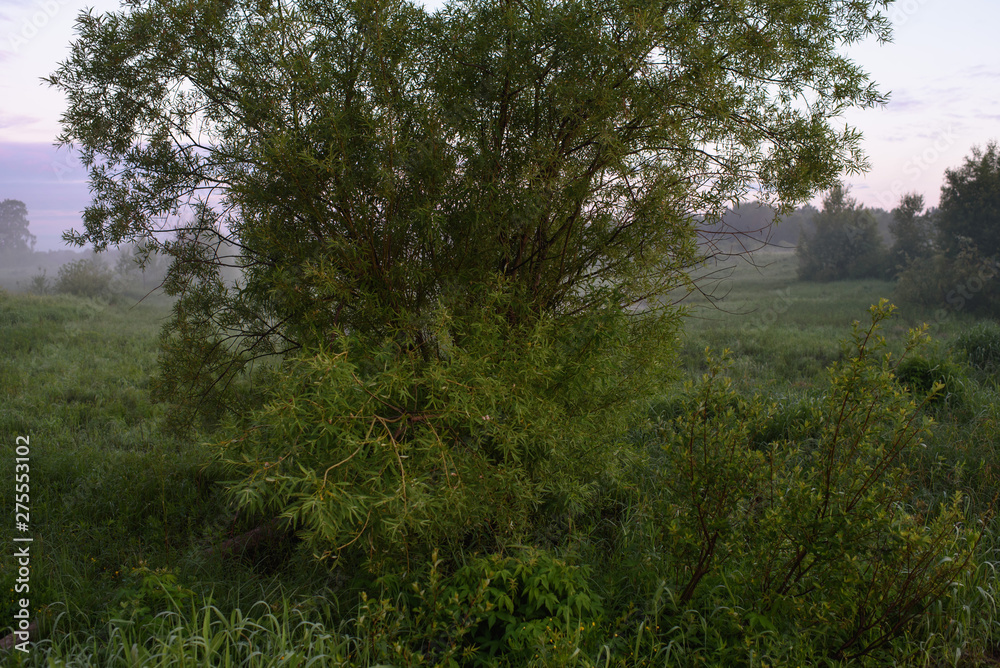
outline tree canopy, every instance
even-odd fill
[[[890,271],[897,274],[904,269],[914,260],[930,256],[933,250],[931,243],[930,222],[928,215],[924,213],[924,199],[922,195],[913,193],[902,196],[898,207],[892,210],[893,221],[890,225],[890,231],[895,239],[889,254]]]
[[[945,172],[945,182],[942,187],[940,204],[935,221],[939,234],[939,245],[948,256],[956,256],[962,248],[963,238],[969,242],[984,256],[994,256],[1000,253],[1000,148],[995,141],[987,144],[985,149],[974,147],[962,166]]]
[[[69,98],[60,141],[79,146],[95,197],[72,241],[103,247],[129,241],[174,257],[165,288],[181,297],[165,333],[161,389],[180,405],[254,416],[221,450],[241,481],[235,489],[241,505],[290,517],[308,534],[316,553],[336,558],[352,545],[374,558],[406,558],[441,541],[491,550],[537,527],[541,508],[569,514],[593,497],[596,481],[631,458],[620,441],[637,403],[657,390],[676,345],[677,311],[663,298],[701,258],[695,228],[751,191],[783,211],[865,163],[858,133],[833,122],[847,107],[880,105],[885,98],[839,47],[867,36],[889,37],[882,0],[803,0],[739,2],[604,0],[459,0],[431,13],[404,0],[137,0],[119,13],[80,15],[71,55],[49,79]],[[283,352],[286,371],[265,408],[251,395],[228,393],[254,359]],[[227,264],[241,270],[234,280],[222,275]]]
[[[24,202],[12,199],[6,199],[0,202],[0,255],[9,253],[22,252],[29,252],[33,249],[36,242],[36,237],[30,233],[27,209]]]
[[[528,314],[575,313],[611,298],[624,306],[671,289],[697,256],[690,232],[692,216],[718,214],[752,187],[779,206],[794,203],[833,183],[839,172],[864,168],[857,132],[830,123],[848,106],[875,106],[886,99],[838,47],[871,34],[887,39],[889,28],[878,1],[708,3],[687,1],[453,2],[433,14],[401,0],[272,2],[144,0],[112,14],[81,14],[71,55],[49,79],[69,97],[61,142],[79,146],[94,191],[83,229],[69,238],[98,247],[136,241],[162,247],[177,259],[170,289],[186,295],[201,291],[207,329],[235,334],[233,350],[269,351],[306,344],[314,333],[346,328],[380,335],[403,326],[418,338],[418,319],[444,299],[457,309],[475,307],[477,288],[500,277]],[[212,270],[227,262],[240,266],[246,277],[236,290],[206,289]],[[218,253],[220,240],[230,242],[235,253]]]

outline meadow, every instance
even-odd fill
[[[0,650],[0,662],[14,666],[212,666],[547,665],[557,666],[852,665],[988,666],[1000,663],[1000,613],[997,609],[1000,524],[993,513],[998,487],[1000,327],[956,311],[934,312],[902,305],[880,330],[892,355],[904,355],[906,332],[927,322],[930,341],[897,370],[920,415],[935,421],[903,459],[898,505],[931,524],[946,513],[937,506],[954,498],[968,533],[970,555],[942,589],[924,591],[916,607],[888,611],[864,651],[817,654],[828,626],[840,625],[839,603],[798,601],[804,608],[760,614],[733,575],[750,566],[736,555],[700,598],[691,598],[665,578],[657,541],[678,534],[650,532],[660,507],[632,489],[615,495],[590,517],[578,518],[577,540],[552,546],[540,540],[531,562],[551,580],[540,585],[503,559],[471,564],[479,579],[539,589],[560,600],[544,609],[519,602],[505,618],[487,603],[474,620],[458,601],[456,585],[432,563],[403,582],[371,582],[321,565],[291,541],[237,559],[213,548],[260,525],[260,518],[238,516],[224,493],[226,471],[214,463],[213,424],[180,436],[166,428],[165,406],[154,401],[160,327],[170,313],[170,303],[156,296],[142,302],[0,292],[0,433],[9,445],[0,464],[0,486],[6,499],[13,494],[15,436],[31,436],[31,610],[39,630],[28,653]],[[677,382],[650,399],[649,415],[637,415],[631,441],[644,448],[666,421],[691,410],[691,381],[716,373],[731,379],[735,397],[756,397],[769,406],[767,441],[809,439],[809,412],[831,389],[829,366],[849,361],[852,321],[870,321],[868,308],[893,292],[891,281],[798,282],[794,253],[773,252],[704,269],[698,292],[680,302],[689,311],[680,337]],[[18,610],[17,568],[10,556],[14,527],[0,524],[0,583],[4,626]],[[495,623],[523,634],[515,651],[477,656]],[[730,351],[722,372],[706,361],[705,351]],[[886,578],[948,565],[911,563]],[[832,556],[831,573],[853,568],[844,553]],[[862,610],[867,601],[851,600],[842,609]],[[497,593],[486,584],[481,599]]]

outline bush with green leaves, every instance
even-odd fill
[[[813,437],[775,441],[759,449],[746,447],[780,409],[758,397],[746,398],[735,395],[718,362],[690,393],[699,398],[695,410],[661,423],[649,444],[660,448],[658,473],[645,481],[648,496],[635,515],[650,546],[652,572],[658,573],[667,592],[657,600],[671,601],[654,642],[667,643],[685,627],[686,610],[698,611],[697,619],[713,618],[712,634],[700,636],[712,659],[729,666],[745,661],[750,641],[773,659],[788,652],[792,643],[809,645],[804,656],[842,661],[876,653],[904,631],[968,569],[978,537],[966,527],[959,495],[923,512],[912,506],[905,467],[911,452],[926,438],[931,421],[895,379],[896,366],[877,330],[893,309],[884,302],[872,308],[872,326],[856,328],[844,362],[831,366],[829,386],[818,405],[808,406],[803,428],[812,429]],[[912,331],[906,350],[911,355],[926,335]],[[716,620],[716,609],[730,611]]]
[[[900,274],[894,295],[894,299],[936,309],[936,319],[943,320],[961,312],[986,315],[1000,314],[1000,291],[996,285],[1000,274],[1000,258],[993,256],[985,256],[970,238],[962,238],[957,243],[956,255],[941,253],[915,260]]]
[[[58,276],[55,283],[55,291],[83,297],[100,298],[110,296],[113,273],[103,262],[95,258],[87,258],[70,262],[59,268]]]
[[[477,557],[451,574],[443,572],[445,565],[433,554],[429,571],[417,577],[383,579],[383,594],[373,597],[363,596],[358,615],[358,631],[373,647],[372,655],[396,665],[487,666],[567,665],[566,659],[603,634],[602,607],[598,595],[592,590],[590,569],[574,565],[543,550],[525,548],[506,556],[495,554]]]
[[[982,321],[969,328],[962,331],[952,345],[953,350],[964,356],[965,360],[973,367],[983,372],[993,374],[1000,371],[1000,324],[995,321]]]
[[[930,405],[960,407],[966,393],[966,377],[961,366],[949,357],[940,353],[931,352],[925,355],[915,354],[900,361],[895,370],[898,382],[909,390],[917,400],[926,400]]]
[[[134,623],[139,626],[150,623],[160,612],[184,609],[197,595],[177,579],[177,574],[165,567],[151,569],[143,563],[123,579],[127,582],[116,594],[117,606],[110,609],[112,619]]]
[[[634,346],[629,334],[637,328],[664,327],[660,318],[635,319],[612,308],[580,317],[572,329],[549,318],[513,330],[497,307],[484,309],[478,322],[460,322],[443,309],[425,331],[433,354],[390,337],[376,345],[342,332],[328,347],[299,357],[267,406],[232,429],[232,436],[220,445],[219,455],[232,472],[231,494],[249,511],[287,518],[303,534],[314,553],[335,561],[353,554],[375,568],[424,561],[435,547],[449,560],[471,552],[496,552],[524,540],[553,516],[570,517],[585,512],[596,497],[599,478],[614,477],[618,467],[633,455],[620,438],[642,400],[671,370],[672,338],[663,335],[660,346]]]

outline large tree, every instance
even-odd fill
[[[218,327],[256,351],[307,343],[311,332],[342,328],[376,333],[399,327],[444,299],[467,304],[478,287],[499,277],[519,294],[525,313],[574,313],[600,302],[611,289],[623,305],[665,292],[696,258],[691,233],[693,214],[717,214],[752,187],[778,205],[799,202],[842,172],[864,167],[855,130],[835,130],[830,121],[850,106],[872,106],[884,100],[861,70],[837,49],[872,33],[886,39],[889,24],[875,9],[885,2],[843,0],[723,3],[694,1],[453,2],[433,14],[401,0],[271,2],[146,0],[106,15],[81,14],[71,56],[50,79],[69,99],[61,142],[79,145],[95,197],[74,240],[97,246],[137,241],[162,245],[177,258],[173,291],[193,292],[225,258],[215,252],[217,239],[227,240],[246,276],[239,289],[213,295],[205,309]]]
[[[945,172],[945,182],[942,186],[940,204],[935,220],[939,235],[939,243],[945,254],[952,257],[957,256],[965,238],[984,256],[995,256],[1000,253],[1000,148],[995,141],[987,144],[985,149],[974,147],[962,166]]]
[[[30,233],[28,215],[26,205],[22,201],[11,199],[0,200],[0,255],[9,253],[30,252],[34,247],[37,238]]]
[[[839,47],[871,35],[888,38],[883,0],[752,0],[744,3],[691,0],[459,0],[431,13],[404,0],[136,0],[120,13],[80,15],[71,55],[49,79],[69,98],[60,141],[80,147],[94,197],[73,240],[100,248],[127,241],[160,248],[175,258],[166,288],[181,296],[165,339],[166,389],[200,408],[254,358],[298,348],[306,362],[283,392],[309,400],[278,402],[259,419],[273,430],[251,430],[236,440],[249,467],[245,499],[262,499],[302,521],[326,542],[362,545],[352,533],[388,527],[382,545],[399,545],[400,526],[419,532],[455,516],[442,535],[462,535],[483,523],[508,529],[549,500],[570,509],[592,479],[571,472],[616,461],[605,449],[612,409],[643,396],[659,367],[653,351],[672,348],[676,313],[661,300],[700,258],[694,228],[751,192],[782,210],[833,184],[840,172],[865,168],[857,131],[833,123],[847,107],[880,105],[885,98]],[[243,271],[234,283],[219,275],[227,263]]]
[[[889,254],[890,269],[895,276],[906,268],[915,260],[927,257],[933,253],[931,229],[931,217],[929,213],[924,213],[924,197],[916,193],[903,195],[898,206],[891,212],[893,220],[888,227],[895,240]]]

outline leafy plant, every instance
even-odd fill
[[[394,598],[363,598],[358,622],[378,658],[413,665],[422,662],[438,666],[490,666],[501,660],[506,665],[528,665],[536,658],[539,665],[553,665],[562,656],[578,653],[578,648],[601,632],[601,603],[589,583],[590,573],[586,567],[572,565],[543,550],[523,549],[509,556],[491,555],[476,558],[447,577],[440,571],[442,564],[435,553],[427,579],[417,579],[404,588],[398,578],[387,578],[388,592]]]
[[[500,655],[522,666],[531,655],[541,649],[560,632],[565,635],[575,625],[589,632],[600,618],[601,609],[599,600],[588,584],[589,568],[569,565],[546,552],[530,550],[517,556],[503,557],[493,555],[478,559],[457,572],[454,579],[459,605],[472,600],[479,601],[479,611],[471,632],[471,640],[489,657]]]
[[[895,371],[899,382],[911,391],[918,400],[925,400],[934,405],[960,406],[963,402],[966,393],[965,378],[962,368],[948,357],[938,354],[925,355],[912,355],[900,362]]]
[[[55,284],[55,291],[83,297],[110,297],[113,273],[105,266],[103,262],[95,258],[89,258],[70,262],[60,267]]]
[[[962,354],[967,362],[976,369],[989,374],[996,374],[1000,369],[1000,324],[992,320],[980,322],[960,332],[952,345],[952,349]]]
[[[659,347],[633,345],[629,333],[634,324],[614,309],[580,318],[571,328],[548,319],[513,329],[495,308],[487,308],[476,323],[462,323],[443,310],[425,333],[432,355],[389,338],[373,349],[356,337],[343,334],[328,348],[297,360],[267,406],[230,430],[232,436],[220,444],[219,456],[233,474],[232,497],[251,512],[284,516],[301,531],[315,554],[335,560],[346,555],[364,556],[373,567],[422,561],[437,547],[448,560],[473,551],[496,552],[521,541],[552,514],[573,515],[587,512],[597,491],[597,479],[615,473],[613,462],[627,460],[631,454],[619,441],[644,391],[667,375],[672,341],[664,336]],[[639,326],[660,328],[665,324],[652,317]]]
[[[143,563],[133,569],[126,579],[127,585],[118,591],[116,596],[118,605],[116,612],[123,620],[131,622],[141,627],[147,624],[160,613],[166,611],[178,612],[186,609],[188,603],[196,598],[195,592],[180,583],[177,575],[168,568],[151,569]]]
[[[783,634],[820,623],[809,635],[815,653],[834,659],[856,658],[875,652],[901,633],[969,567],[978,536],[972,531],[955,531],[963,522],[961,495],[925,514],[911,511],[905,466],[907,452],[927,436],[930,422],[894,380],[894,369],[877,329],[893,310],[884,301],[871,309],[872,325],[863,329],[856,325],[847,360],[830,368],[830,386],[815,416],[815,437],[774,443],[761,451],[747,447],[751,434],[769,419],[770,407],[759,398],[743,400],[734,396],[717,362],[696,389],[697,410],[659,426],[665,460],[657,480],[664,491],[649,520],[657,527],[656,542],[665,551],[658,567],[676,596],[677,614],[690,607],[706,612],[720,605],[736,606],[729,628],[737,647],[752,629]],[[911,353],[924,338],[920,331],[912,333],[906,349]]]

